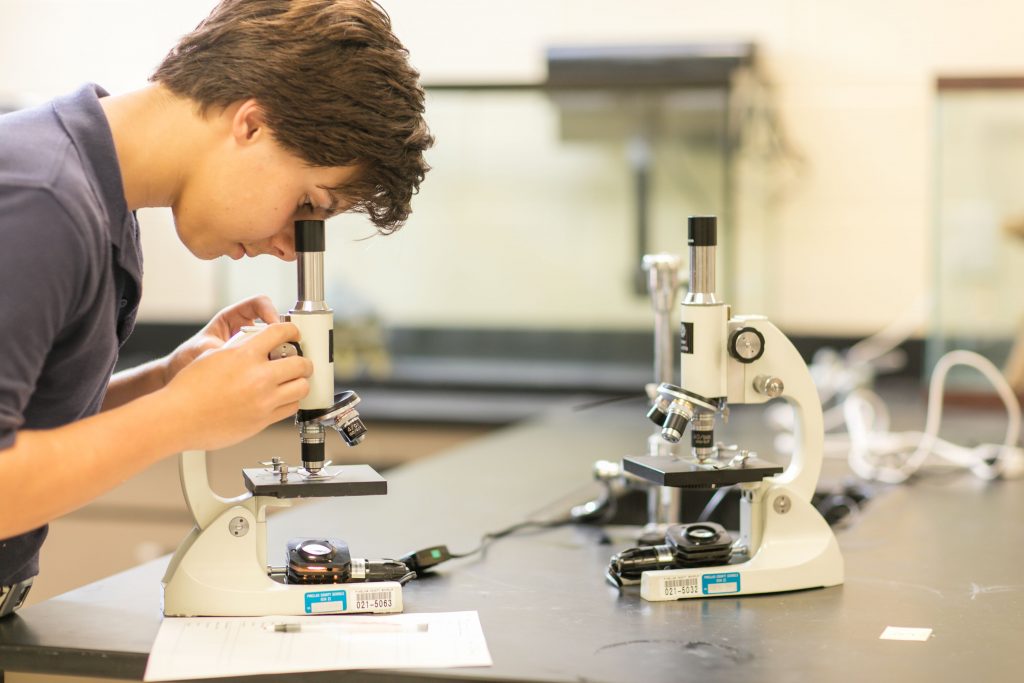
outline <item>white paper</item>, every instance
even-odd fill
[[[883,632],[879,639],[892,640],[915,641],[925,642],[930,639],[933,630],[929,628],[897,627],[888,626]]]
[[[487,666],[493,665],[476,611],[445,613],[405,614],[375,616],[365,615],[169,618],[163,620],[149,657],[144,681],[154,681],[327,670],[384,668],[388,669]],[[275,631],[276,624],[289,624],[290,632]]]

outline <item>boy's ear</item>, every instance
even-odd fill
[[[231,124],[232,133],[238,145],[247,145],[257,141],[264,135],[266,127],[264,115],[260,106],[253,98],[241,103],[233,116]]]

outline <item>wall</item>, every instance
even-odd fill
[[[910,308],[924,296],[929,283],[933,82],[935,75],[1024,72],[1024,43],[1019,36],[1024,6],[1011,0],[981,2],[756,0],[710,3],[687,0],[653,0],[625,3],[606,0],[523,0],[513,4],[476,0],[392,0],[383,2],[427,82],[541,80],[544,75],[543,47],[551,43],[657,43],[722,38],[752,39],[761,47],[765,69],[774,83],[779,114],[804,162],[790,173],[776,209],[771,260],[771,315],[792,333],[866,335]],[[43,99],[91,79],[114,91],[137,87],[177,35],[191,28],[212,4],[206,0],[172,2],[0,0],[0,92],[30,93]],[[226,280],[212,264],[195,263],[175,243],[169,221],[163,213],[143,218],[147,260],[145,316],[150,319],[189,319],[212,311]],[[427,259],[408,258],[400,277],[379,277],[370,289],[396,297],[422,279],[438,277]],[[418,255],[401,233],[387,249]],[[444,311],[463,302],[433,300],[418,305]],[[547,319],[571,318],[571,312],[548,308]],[[495,230],[495,248],[500,248],[501,231]],[[431,189],[428,179],[423,191],[424,202]],[[179,295],[181,282],[192,283]]]

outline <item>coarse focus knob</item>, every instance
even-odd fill
[[[763,355],[765,348],[765,340],[760,331],[752,327],[743,327],[733,332],[728,343],[728,352],[733,358],[742,363],[751,363],[757,360]]]

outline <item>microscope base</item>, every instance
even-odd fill
[[[387,485],[373,469],[339,467],[339,481],[293,482],[292,486],[280,487],[279,474],[271,478],[277,481],[261,482],[262,470],[246,470],[246,485],[268,493],[264,496],[248,493],[229,499],[218,496],[210,488],[207,475],[205,451],[188,451],[181,454],[179,464],[183,493],[196,524],[173,555],[163,578],[163,611],[166,616],[250,616],[403,612],[402,585],[394,581],[357,582],[334,584],[290,584],[272,577],[267,560],[267,507],[289,507],[297,496],[338,495],[371,495]],[[346,471],[359,476],[348,478]]]
[[[337,584],[289,584],[271,578],[261,560],[260,543],[265,541],[265,526],[257,520],[249,506],[243,504],[229,508],[204,529],[194,528],[173,557],[164,578],[164,616],[250,616],[373,613],[395,613],[403,611],[402,586],[394,581],[341,583]]]
[[[785,486],[772,486],[762,499],[763,533],[756,552],[746,562],[706,567],[648,571],[641,574],[641,598],[650,601],[662,601],[730,595],[749,595],[834,586],[844,582],[844,562],[832,530],[814,507]],[[780,497],[792,502],[788,507],[774,504]]]

